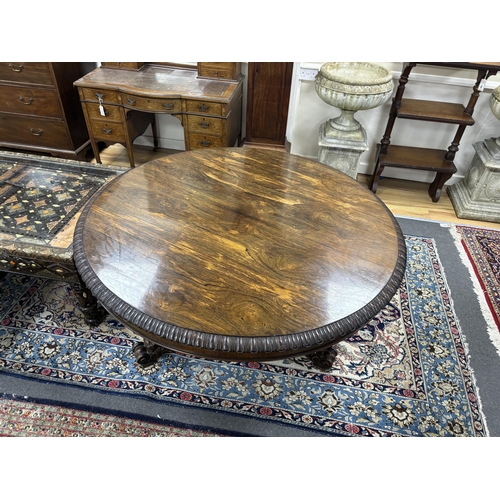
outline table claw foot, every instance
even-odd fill
[[[154,344],[148,341],[138,342],[132,349],[137,363],[143,367],[147,367],[153,365],[159,358],[163,354],[170,351],[167,348]]]
[[[104,319],[107,314],[105,310],[98,306],[98,302],[84,284],[80,281],[79,283],[71,283],[71,287],[75,296],[78,301],[80,310],[83,314],[85,323],[92,327],[98,326]]]
[[[327,349],[313,353],[307,356],[312,362],[315,367],[321,370],[326,371],[330,370],[332,367],[335,359],[337,355],[337,351],[332,347],[327,348]]]

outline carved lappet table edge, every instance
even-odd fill
[[[333,346],[352,335],[365,325],[389,303],[399,288],[406,270],[406,246],[404,236],[398,223],[392,213],[384,206],[392,222],[397,237],[398,255],[395,267],[386,285],[372,300],[359,310],[333,323],[299,333],[273,336],[241,337],[195,331],[164,322],[145,314],[128,304],[104,286],[88,262],[83,247],[83,232],[85,219],[99,193],[96,193],[83,210],[75,229],[74,238],[74,260],[80,276],[90,291],[103,305],[111,315],[142,337],[146,341],[138,343],[134,349],[135,358],[140,364],[149,365],[155,362],[164,352],[173,351],[197,355],[202,352],[201,357],[207,357],[206,352],[214,352],[214,358],[229,361],[269,361],[308,355],[318,369],[327,370],[332,367],[336,355]]]

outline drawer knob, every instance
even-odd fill
[[[136,103],[136,101],[132,99],[128,98],[127,99],[128,104],[133,105],[137,104]]]
[[[198,106],[199,110],[202,111],[206,111],[210,108],[207,105],[203,104],[202,104]]]
[[[102,129],[105,134],[110,135],[112,133],[112,129],[102,128],[104,129]]]
[[[205,129],[209,128],[209,123],[205,122],[200,122],[199,124],[201,128]]]
[[[21,72],[23,70],[24,66],[21,64],[20,63],[17,67],[15,66],[11,63],[10,62],[8,66],[13,70],[11,71],[17,72]]]
[[[206,147],[210,146],[211,142],[210,144],[210,141],[200,141],[200,145]]]
[[[28,100],[26,100],[21,96],[19,96],[19,100],[24,104],[26,105],[30,105],[33,101],[33,98],[30,97]]]
[[[30,129],[29,129],[32,134],[36,136],[41,136],[43,132],[43,129],[39,129],[38,131],[35,131],[31,126]]]
[[[174,109],[174,104],[172,103],[163,103],[163,105],[166,110],[170,110]]]

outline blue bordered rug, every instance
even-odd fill
[[[314,369],[306,357],[270,363],[250,362],[230,363],[197,358],[188,355],[166,354],[152,367],[144,368],[135,364],[132,349],[138,337],[111,318],[96,329],[87,327],[67,284],[48,280],[11,275],[7,275],[0,284],[0,371],[15,375],[140,398],[151,398],[162,402],[245,416],[313,430],[329,435],[362,436],[484,436],[488,434],[473,377],[468,363],[466,348],[434,242],[429,238],[406,236],[408,255],[407,271],[399,291],[388,306],[354,336],[338,345],[339,354],[332,369],[327,373]]]

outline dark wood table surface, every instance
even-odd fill
[[[369,190],[346,175],[316,161],[278,151],[249,148],[216,148],[179,153],[155,160],[127,172],[108,184],[86,205],[76,227],[74,241],[74,259],[80,275],[90,290],[110,313],[145,339],[135,356],[144,364],[154,361],[163,348],[216,359],[235,360],[269,360],[309,355],[318,366],[325,369],[331,366],[335,353],[331,346],[357,332],[390,301],[400,285],[406,265],[406,248],[399,225],[385,205]]]

